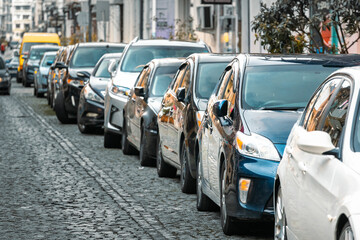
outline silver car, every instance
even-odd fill
[[[283,157],[277,171],[274,193],[275,219],[275,239],[360,239],[360,126],[359,96],[360,90],[360,67],[341,69],[330,75],[314,94],[300,118],[294,126],[289,136]]]
[[[104,147],[121,147],[121,136],[123,124],[124,124],[123,111],[125,105],[129,99],[128,95],[142,69],[147,63],[153,59],[173,57],[187,57],[193,53],[210,52],[210,50],[206,44],[202,42],[188,42],[180,41],[158,40],[138,40],[137,38],[128,44],[124,51],[119,64],[116,69],[112,74],[112,79],[108,83],[105,94],[104,133]]]
[[[35,68],[34,77],[34,95],[37,97],[42,97],[47,91],[47,87],[48,83],[47,80],[51,64],[52,64],[55,58],[57,52],[55,51],[51,51],[53,52],[46,52],[41,59],[38,68]]]

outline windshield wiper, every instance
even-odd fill
[[[304,107],[274,107],[268,106],[270,107],[262,107],[258,109],[255,110],[283,110],[287,111],[285,110],[292,111],[303,111],[304,109]]]

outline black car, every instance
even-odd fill
[[[345,56],[315,55],[282,55],[240,54],[226,68],[221,78],[218,86],[210,98],[198,134],[196,145],[196,159],[198,159],[197,190],[197,208],[202,211],[207,210],[212,202],[220,206],[221,224],[224,233],[229,235],[243,226],[236,219],[251,221],[273,220],[274,213],[273,200],[273,194],[274,184],[277,168],[284,151],[289,133],[303,111],[313,93],[328,75],[339,68],[344,66],[359,65],[360,55]]]
[[[84,87],[81,91],[77,114],[77,124],[79,129],[81,133],[87,133],[91,132],[97,128],[103,127],[104,121],[104,96],[106,87],[111,77],[110,73],[108,70],[109,65],[114,61],[116,66],[118,65],[122,53],[109,53],[103,55],[96,65],[90,77],[89,81]]]
[[[5,94],[10,95],[11,85],[11,78],[7,68],[5,64],[4,58],[0,57],[0,93],[4,93]]]
[[[22,82],[23,86],[28,87],[33,83],[34,83],[34,73],[36,68],[39,68],[39,64],[41,59],[45,52],[50,51],[56,51],[60,48],[59,46],[49,45],[44,44],[42,45],[35,45],[31,47],[28,55],[24,55],[23,57],[25,60],[24,59]]]
[[[122,149],[124,154],[130,154],[134,148],[140,152],[140,164],[143,166],[151,165],[155,163],[157,142],[158,133],[157,120],[157,115],[161,105],[161,101],[167,89],[179,67],[185,59],[177,58],[167,58],[163,59],[156,59],[149,62],[143,69],[136,81],[135,85],[130,91],[130,99],[126,104],[124,108],[124,117],[126,124],[123,129],[122,140]]]
[[[12,78],[17,76],[17,70],[19,66],[19,57],[13,57],[9,63],[7,64],[8,66],[9,74],[10,74]]]
[[[75,45],[73,52],[70,56],[69,63],[68,65],[62,62],[57,62],[55,65],[55,69],[64,70],[66,73],[61,76],[62,77],[59,81],[59,91],[56,97],[54,109],[58,120],[62,123],[70,123],[77,119],[77,110],[80,96],[80,92],[84,85],[89,79],[90,75],[99,59],[106,53],[121,53],[126,45],[124,44],[119,44],[102,42],[100,43],[79,43]]]
[[[176,75],[173,83],[165,94],[162,103],[162,107],[159,112],[158,117],[159,135],[158,148],[157,167],[158,175],[161,177],[167,176],[172,177],[176,175],[177,169],[181,169],[181,188],[183,192],[190,193],[195,192],[196,163],[195,158],[195,141],[198,128],[209,98],[219,80],[221,74],[225,68],[235,56],[231,55],[207,54],[191,54],[180,67]]]

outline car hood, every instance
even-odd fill
[[[156,115],[157,115],[160,110],[161,106],[161,104],[163,97],[152,97],[148,99],[148,106],[153,110]]]
[[[280,153],[282,154],[284,146],[286,143],[289,134],[293,126],[301,114],[301,112],[293,111],[281,111],[249,110],[245,110],[244,115],[245,121],[250,131],[266,137],[274,143]]]
[[[111,79],[107,78],[100,78],[92,76],[91,75],[89,83],[92,89],[103,97],[104,97],[105,93],[105,90],[107,86],[108,82]]]
[[[131,89],[134,85],[137,78],[140,73],[138,72],[118,72],[115,76],[113,80],[113,82],[114,84],[119,86],[124,87]]]

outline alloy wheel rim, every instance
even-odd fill
[[[345,234],[344,239],[347,240],[353,240],[354,238],[354,237],[351,226],[348,226],[345,230]]]
[[[286,225],[285,220],[284,209],[281,196],[281,188],[279,192],[278,192],[276,204],[275,215],[275,227],[274,231],[275,235],[275,239],[277,239],[281,240],[285,239],[285,229]]]

